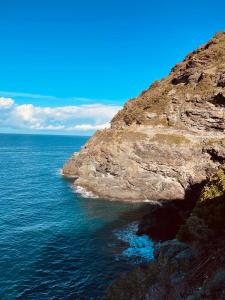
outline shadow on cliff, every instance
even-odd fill
[[[195,184],[188,189],[186,191],[184,200],[180,200],[176,199],[172,200],[162,200],[154,204],[149,205],[145,210],[149,212],[144,215],[139,223],[138,230],[137,234],[141,235],[146,234],[156,241],[163,241],[173,239],[176,235],[179,228],[185,221],[188,217],[195,206],[196,202],[200,195],[202,188],[206,182],[204,181],[199,184]]]

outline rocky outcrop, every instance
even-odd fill
[[[124,107],[113,119],[111,123],[111,128],[96,133],[83,148],[79,153],[74,155],[64,167],[63,172],[65,176],[76,176],[75,184],[81,186],[102,197],[126,200],[158,200],[183,199],[187,188],[191,185],[201,182],[214,173],[220,164],[225,161],[225,89],[225,31],[215,35],[213,39],[185,57],[183,62],[176,65],[168,76],[160,81],[155,82],[137,98],[129,100]]]
[[[141,266],[129,273],[123,275],[112,285],[108,288],[104,300],[124,300],[128,299],[139,300],[184,299],[189,300],[200,300],[225,299],[225,222],[224,218],[225,212],[225,165],[223,165],[216,174],[210,178],[203,188],[190,215],[186,219],[184,223],[178,230],[177,239],[170,240],[156,245],[154,253],[155,260],[145,266]],[[172,222],[167,224],[168,227],[173,226]],[[160,227],[161,220],[157,220]]]
[[[156,247],[155,254],[155,261],[153,261],[147,265],[138,267],[138,268],[127,274],[122,275],[113,285],[109,287],[103,300],[125,300],[129,299],[136,300],[147,300],[178,299],[186,299],[181,297],[179,287],[186,275],[189,269],[196,260],[197,253],[188,245],[177,240],[173,240],[168,242],[164,242],[160,247]]]
[[[128,274],[124,274],[110,286],[109,286],[103,299],[106,300],[125,300],[129,299],[136,300],[162,300],[166,299],[187,300],[204,300],[225,299],[225,280],[224,239],[223,242],[216,243],[214,248],[211,246],[204,249],[196,249],[186,243],[182,243],[176,240],[165,242],[155,250],[155,260],[146,265],[140,266]]]

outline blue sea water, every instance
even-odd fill
[[[68,158],[87,141],[87,137],[26,135],[16,135],[0,134],[0,276],[0,300],[29,299],[100,299],[108,285],[122,272],[129,271],[136,263],[145,262],[152,259],[152,242],[146,237],[137,237],[135,233],[137,226],[136,222],[141,205],[137,204],[82,197],[74,188],[71,181],[67,180],[60,175],[60,169]]]

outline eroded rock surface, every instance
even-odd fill
[[[137,98],[129,100],[124,107],[113,119],[111,123],[111,128],[96,133],[83,148],[79,153],[74,155],[64,167],[63,171],[64,175],[77,177],[75,184],[81,186],[102,197],[129,200],[138,200],[183,199],[187,188],[191,185],[201,182],[216,171],[219,165],[225,161],[225,48],[225,31],[215,35],[213,39],[185,57],[183,62],[176,65],[168,76],[160,81],[155,82]]]

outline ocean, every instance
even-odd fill
[[[62,136],[0,134],[0,281],[0,300],[29,299],[101,299],[107,287],[120,273],[129,271],[137,264],[146,262],[152,259],[152,243],[146,236],[136,237],[137,221],[144,204],[104,200],[91,197],[82,190],[73,186],[72,181],[64,178],[60,172],[63,165],[72,154],[80,149],[88,139],[87,137]]]

